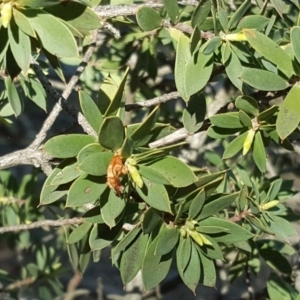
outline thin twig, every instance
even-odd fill
[[[44,220],[38,221],[28,224],[24,224],[14,225],[10,226],[0,227],[0,234],[6,233],[9,232],[17,232],[25,230],[30,230],[49,226],[52,227],[57,227],[73,225],[79,225],[85,222],[84,219],[80,218],[69,218],[71,219],[50,220]],[[137,225],[133,224],[125,223],[122,227],[124,231],[130,231]]]
[[[170,134],[154,142],[150,143],[149,142],[149,147],[152,148],[156,148],[168,145],[180,140],[187,138],[187,137],[191,135],[187,132],[185,128],[181,128]]]
[[[29,230],[48,226],[54,227],[58,227],[72,225],[78,225],[83,223],[85,221],[81,218],[71,218],[71,219],[51,220],[44,220],[38,221],[28,224],[23,224],[8,226],[4,227],[0,227],[0,234],[2,234],[8,232],[17,232],[25,230]]]
[[[161,104],[174,99],[180,98],[180,96],[178,92],[173,92],[166,94],[156,97],[155,98],[131,104],[127,104],[125,105],[125,109],[126,111],[130,111],[138,108],[145,107],[149,107]]]
[[[111,24],[107,22],[103,21],[101,21],[101,25],[102,25],[104,30],[108,32],[117,40],[121,38],[121,34],[119,30]]]
[[[31,285],[36,279],[33,277],[28,277],[30,278],[26,278],[23,280],[19,280],[10,284],[3,289],[6,292],[13,291],[17,289]]]

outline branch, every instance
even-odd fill
[[[83,115],[79,112],[70,104],[66,103],[72,91],[76,85],[79,79],[79,77],[83,72],[95,49],[96,45],[97,35],[97,31],[94,32],[93,39],[75,73],[72,77],[61,95],[53,88],[50,82],[43,72],[37,61],[32,58],[31,62],[31,66],[44,88],[47,93],[58,102],[56,104],[46,120],[43,125],[41,130],[34,141],[30,146],[32,148],[36,148],[40,146],[40,145],[46,137],[48,131],[51,127],[55,121],[62,108],[75,118],[82,127],[84,131],[88,134],[96,136],[97,134],[87,121]]]
[[[79,66],[61,95],[53,88],[50,82],[43,72],[37,61],[32,58],[31,61],[31,66],[47,93],[57,101],[51,112],[45,121],[40,131],[32,143],[26,149],[17,151],[0,157],[0,170],[5,169],[19,165],[32,165],[36,167],[41,167],[44,173],[47,175],[51,174],[52,169],[49,163],[51,157],[41,150],[39,148],[46,137],[47,133],[55,121],[57,117],[63,108],[76,119],[86,133],[91,135],[98,136],[94,130],[83,115],[79,112],[71,105],[66,102],[78,81],[81,74],[84,70],[94,51],[96,46],[97,35],[97,31],[95,31],[92,43],[88,48]]]
[[[152,148],[156,148],[168,145],[180,140],[186,138],[192,134],[190,134],[188,133],[185,128],[181,128],[170,134],[154,142],[150,143],[149,142],[149,147]]]
[[[24,230],[29,230],[47,226],[56,227],[72,225],[78,225],[83,223],[85,221],[81,218],[74,218],[70,219],[52,220],[43,220],[34,222],[30,224],[25,224],[15,225],[4,227],[0,227],[0,234],[2,234],[8,232],[18,232]]]
[[[108,5],[99,6],[94,8],[95,13],[101,18],[106,19],[115,18],[113,17],[122,16],[126,16],[135,15],[138,9],[143,6],[146,6],[154,8],[162,8],[164,4],[156,3],[145,3],[147,4],[143,4],[123,5],[118,5],[114,6]]]
[[[34,229],[48,226],[53,227],[57,227],[73,225],[79,225],[85,222],[84,219],[80,218],[73,218],[69,219],[51,220],[44,220],[38,221],[28,224],[24,224],[14,225],[10,226],[0,227],[0,234],[6,233],[9,232],[17,232],[25,230],[30,230]],[[136,225],[127,223],[125,223],[122,227],[124,231],[129,231],[133,229]]]
[[[36,167],[41,167],[43,171],[47,176],[51,173],[52,169],[49,163],[51,159],[51,157],[41,150],[39,149],[34,149],[29,146],[28,148],[10,153],[1,157],[0,158],[0,170],[5,169],[6,169],[19,165],[32,165]]]
[[[155,9],[156,8],[163,8],[165,4],[161,3],[156,3],[152,2],[150,3],[139,4],[125,5],[118,5],[114,6],[110,5],[106,5],[95,7],[94,10],[98,16],[104,19],[108,19],[113,18],[119,16],[126,16],[135,15],[137,11],[140,7],[147,6]],[[186,0],[184,1],[179,1],[178,4],[185,6],[196,6],[200,3],[194,0]]]
[[[175,99],[180,98],[180,96],[178,92],[173,92],[166,94],[156,97],[152,99],[147,100],[131,104],[126,104],[125,106],[125,110],[128,111],[129,111],[143,107],[149,107],[153,106],[161,104],[159,103],[164,103],[171,100]]]

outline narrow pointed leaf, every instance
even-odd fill
[[[219,197],[209,202],[208,204],[204,205],[200,214],[198,218],[197,216],[197,220],[202,220],[213,215],[213,214],[217,213],[223,209],[231,205],[232,202],[237,198],[238,194],[239,193],[233,193],[233,194],[222,196]],[[220,225],[215,225],[218,226]]]
[[[149,205],[154,208],[162,211],[171,213],[171,210],[169,197],[167,192],[164,186],[160,184],[151,181],[145,178],[143,178],[144,185],[143,186],[141,190],[138,186],[136,189],[141,198]]]
[[[240,135],[230,142],[225,148],[222,159],[228,159],[232,157],[238,153],[243,147],[245,139],[247,138],[248,132],[248,131]]]
[[[99,132],[100,127],[103,121],[103,118],[101,113],[96,104],[93,100],[87,93],[83,91],[79,91],[79,99],[81,108],[86,119],[96,132]]]
[[[142,276],[144,285],[146,290],[148,290],[158,285],[166,276],[171,266],[172,258],[172,252],[162,256],[154,253],[158,242],[158,238],[156,238],[151,244],[147,250],[143,263],[142,268]]]
[[[21,99],[14,83],[11,79],[10,77],[5,77],[5,88],[6,86],[8,100],[14,112],[15,116],[19,116],[21,113],[23,109],[23,104],[22,97]]]
[[[283,140],[287,138],[298,126],[300,121],[300,84],[296,83],[289,92],[285,98],[279,109],[279,111],[276,122],[276,129],[280,138]]]
[[[188,96],[185,83],[186,69],[187,64],[191,57],[190,49],[189,40],[185,34],[181,32],[178,32],[179,37],[178,39],[176,52],[175,73],[175,81],[176,87],[181,97],[186,101],[188,101]]]
[[[240,77],[242,81],[246,82],[248,84],[253,87],[263,91],[277,91],[286,89],[289,85],[288,82],[283,79],[278,75],[268,71],[259,69],[251,68],[243,68],[243,70]]]
[[[247,39],[250,44],[257,52],[276,65],[280,71],[282,71],[289,79],[294,73],[294,72],[291,58],[289,56],[284,50],[280,48],[278,44],[273,41],[268,37],[262,33],[255,30],[248,29],[244,29],[243,31]],[[272,51],[269,50],[272,49]]]
[[[255,135],[253,146],[253,158],[256,165],[261,172],[264,173],[266,172],[266,164],[267,160],[266,159],[266,155],[265,146],[264,146],[260,131],[258,131]]]

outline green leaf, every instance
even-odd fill
[[[153,127],[157,121],[159,117],[160,113],[159,106],[156,106],[151,112],[144,121],[144,122],[139,125],[134,131],[130,133],[129,137],[134,141],[134,146],[137,147],[144,143],[141,143],[141,142],[150,132],[150,131]]]
[[[99,142],[104,148],[109,149],[113,151],[120,149],[123,143],[125,136],[124,127],[122,122],[120,118],[116,117],[108,117],[106,118],[105,118],[101,126],[99,133]]]
[[[67,135],[62,135],[56,136],[52,138],[46,142],[43,148],[43,150],[53,157],[62,158],[64,158],[75,157],[83,147],[87,146],[87,145],[95,142],[95,138],[92,136],[87,135],[83,134],[69,134]]]
[[[77,156],[78,163],[80,164],[86,158],[93,154],[103,152],[104,149],[102,147],[99,143],[91,143],[84,147],[80,150]]]
[[[124,285],[128,283],[133,280],[133,278],[137,275],[138,271],[142,268],[143,261],[145,254],[146,249],[148,242],[148,235],[146,235],[141,232],[138,233],[140,233],[126,248],[123,252],[122,256],[121,257],[120,270],[122,281]]]
[[[198,247],[198,252],[199,254],[203,272],[202,273],[201,283],[206,286],[213,287],[217,286],[216,285],[216,271],[215,266],[213,261],[205,256]]]
[[[210,117],[210,121],[211,121],[213,125],[224,128],[243,128],[243,126],[240,121],[239,114],[238,112],[232,112],[228,113],[218,114]]]
[[[61,1],[59,0],[47,0],[47,2],[46,2],[43,0],[18,0],[18,6],[22,7],[26,7],[35,8],[51,6],[55,5]]]
[[[185,128],[189,133],[193,133],[200,129],[202,125],[205,118],[206,112],[206,100],[203,94],[197,95],[193,95],[187,104],[187,106],[183,111],[182,120]]]
[[[243,68],[243,70],[240,77],[242,81],[246,82],[248,84],[253,87],[263,91],[277,91],[286,89],[289,85],[288,82],[283,79],[278,75],[268,71],[259,69],[251,68]]]
[[[218,12],[219,20],[221,24],[222,28],[224,32],[227,32],[228,28],[228,17],[225,10],[220,6],[218,4]]]
[[[270,19],[264,16],[260,15],[250,15],[242,18],[237,27],[243,29],[255,29],[259,31],[264,29],[268,24],[270,21]]]
[[[56,56],[50,53],[46,50],[44,48],[44,51],[43,51],[49,63],[55,72],[64,83],[66,83],[66,81],[62,67],[60,59]]]
[[[163,218],[162,220],[163,215],[161,212],[155,209],[150,207],[145,213],[144,216],[142,223],[142,228],[144,233],[147,234],[151,234],[156,228],[161,226],[163,223]]]
[[[239,117],[241,122],[245,127],[252,128],[252,122],[251,118],[243,111],[241,109],[239,112]]]
[[[127,137],[125,137],[120,153],[121,157],[124,158],[128,158],[132,155],[133,151],[133,146],[134,144],[132,139]]]
[[[283,273],[286,274],[290,274],[292,271],[291,267],[287,259],[277,251],[267,247],[268,248],[263,248],[259,250],[259,253],[270,267],[277,272]]]
[[[212,4],[210,0],[206,1],[207,0],[201,0],[194,11],[192,17],[191,21],[192,27],[198,26],[199,27],[202,25],[207,18],[211,10],[211,6]]]
[[[298,26],[296,26],[291,29],[291,42],[294,54],[298,62],[300,62],[300,46],[298,40],[299,42],[300,36],[300,27]]]
[[[188,97],[198,92],[204,88],[207,84],[210,78],[212,71],[213,67],[212,54],[205,55],[200,52],[196,52],[188,61],[185,70],[185,87],[186,93]]]
[[[66,4],[62,3],[58,3],[60,4],[47,8],[46,10],[53,15],[66,21],[72,26],[76,28],[80,33],[84,35],[88,35],[90,30],[99,29],[100,27],[100,20],[97,14],[90,8],[86,6],[76,2],[71,1]]]
[[[116,247],[114,247],[112,251],[113,255],[114,255],[118,254],[126,249],[136,238],[142,231],[141,227],[137,226],[136,226],[128,232],[122,240],[118,243]]]
[[[46,98],[46,94],[45,90],[41,84],[35,80],[28,76],[28,80],[25,81],[25,85],[27,89],[28,95],[29,98],[38,106],[45,111],[46,111],[47,107]]]
[[[235,12],[230,19],[228,23],[228,28],[231,30],[235,28],[247,11],[251,5],[251,0],[245,0],[247,1],[243,1],[243,2]]]
[[[298,234],[297,233],[293,225],[287,220],[283,218],[278,216],[272,215],[272,217],[273,221],[270,224],[270,230],[272,230],[276,236],[288,242],[289,237],[295,236]]]
[[[60,21],[55,17],[41,10],[33,9],[27,9],[20,11],[25,15],[36,32],[41,42],[43,47],[50,53],[59,57],[77,57],[79,56],[75,39],[68,28]]]
[[[148,290],[158,285],[166,276],[171,266],[172,258],[172,252],[162,256],[155,253],[158,241],[158,236],[152,242],[147,250],[143,263],[142,268],[142,276],[145,289]]]
[[[214,217],[209,217],[199,223],[200,228],[203,226],[216,226],[224,228],[228,230],[221,233],[213,234],[209,236],[216,241],[219,242],[227,244],[231,244],[240,242],[245,241],[253,237],[253,235],[247,230],[241,226],[234,223],[230,221]]]
[[[223,180],[225,171],[221,171],[213,174],[206,175],[199,177],[195,184],[198,188],[207,186],[210,183],[216,180]]]
[[[213,138],[214,139],[224,139],[224,138],[232,136],[239,132],[242,129],[240,128],[223,128],[211,125],[208,130],[207,133],[208,136]]]
[[[206,43],[201,46],[200,51],[205,55],[210,55],[212,54],[218,49],[222,42],[221,38],[216,36],[208,40]]]
[[[107,169],[111,160],[112,160],[113,154],[112,152],[101,152],[97,153],[93,153],[86,157],[85,159],[81,160],[78,159],[79,167],[79,169],[87,173],[88,174],[95,176],[102,176],[107,174]]]
[[[190,219],[196,219],[196,218],[199,214],[201,211],[205,201],[206,197],[205,190],[203,189],[201,189],[196,195],[192,202],[190,206],[188,215]]]
[[[200,214],[197,218],[197,220],[202,220],[211,216],[217,213],[223,209],[226,208],[231,205],[232,202],[237,198],[238,194],[239,193],[233,193],[229,195],[214,195],[212,200],[211,200],[205,205],[204,205]],[[226,228],[226,227],[219,225],[215,224],[214,226],[218,226]],[[205,226],[204,224],[200,225],[201,226]]]
[[[67,244],[67,250],[70,261],[74,268],[75,269],[79,268],[78,267],[79,259],[78,254],[78,250],[75,244]]]
[[[122,230],[123,223],[119,222],[116,226],[110,229],[106,224],[94,224],[89,237],[89,244],[92,251],[97,250],[99,250],[105,248],[111,244],[119,235]]]
[[[56,174],[50,184],[53,185],[61,185],[72,181],[84,173],[78,168],[78,162],[74,161],[76,162],[70,164],[65,167],[59,172]]]
[[[163,255],[167,254],[173,250],[175,248],[179,238],[179,230],[176,228],[172,228],[166,227],[158,236],[158,241],[155,253],[157,255]]]
[[[147,166],[153,169],[159,173],[166,178],[175,187],[183,187],[187,186],[196,181],[196,177],[190,168],[184,163],[178,159],[172,156],[164,156],[163,158],[150,162]]]
[[[111,76],[112,75],[108,75],[102,83],[100,87],[99,93],[98,96],[98,100],[97,104],[103,116],[106,112],[111,103],[116,96],[118,90],[118,86]]]
[[[149,205],[154,208],[162,211],[171,213],[171,210],[169,197],[167,192],[164,186],[160,184],[151,181],[145,178],[143,178],[143,180],[144,184],[142,190],[138,187],[136,187],[136,189],[141,198]]]
[[[143,6],[139,8],[136,14],[137,22],[140,27],[145,31],[150,31],[158,28],[161,26],[162,20],[160,16],[153,8],[145,6]]]
[[[14,20],[15,19],[12,19],[8,27],[8,35],[10,46],[10,48],[15,59],[18,65],[25,74],[27,74],[29,68],[31,53],[31,49],[30,40],[28,36],[18,27]]]
[[[177,0],[163,0],[164,6],[172,22],[175,24],[179,21],[179,9]]]
[[[222,159],[228,159],[232,157],[238,153],[243,147],[245,139],[247,138],[248,132],[247,130],[246,132],[245,132],[237,137],[228,144],[225,148]]]
[[[16,117],[20,115],[23,109],[23,104],[22,97],[21,99],[14,83],[11,78],[12,77],[5,77],[4,82],[5,82],[5,86],[7,93],[8,100],[13,110]]]
[[[265,110],[258,114],[257,118],[259,122],[265,121],[271,118],[278,110],[278,106],[274,105]]]
[[[186,89],[186,67],[191,57],[190,49],[189,40],[185,34],[179,31],[178,32],[179,37],[178,39],[176,52],[175,71],[175,81],[176,87],[181,97],[186,101],[188,100],[188,95]]]
[[[55,177],[66,167],[70,164],[74,163],[74,161],[68,159],[59,164],[52,172],[48,177],[44,183],[44,184],[42,188],[40,199],[40,205],[45,205],[50,204],[60,199],[67,194],[68,191],[66,187],[61,189],[57,189],[59,185],[53,185],[51,184]]]
[[[85,92],[81,90],[79,92],[79,99],[81,108],[86,119],[96,132],[99,132],[100,127],[103,121],[103,118],[101,113],[96,104],[90,96]]]
[[[144,165],[138,165],[138,168],[140,175],[154,182],[165,185],[172,185],[172,184],[165,176],[154,169],[148,166]]]
[[[68,241],[66,241],[70,244],[72,244],[76,243],[85,237],[87,237],[86,236],[90,230],[92,226],[92,224],[87,222],[80,225],[72,231],[68,238]]]
[[[267,163],[266,157],[265,146],[264,146],[260,131],[258,131],[255,135],[254,139],[253,148],[253,158],[256,165],[261,172],[264,173],[266,172],[266,161]]]
[[[300,84],[296,83],[289,92],[285,98],[279,109],[279,111],[276,122],[276,129],[281,140],[285,139],[298,127],[300,120],[300,108],[299,104],[300,96]]]
[[[120,117],[121,121],[122,119],[120,111],[123,110],[124,110],[124,108],[122,104],[125,100],[123,96],[124,94],[124,90],[127,78],[129,72],[129,68],[127,68],[120,83],[118,87],[105,112],[104,117],[114,116],[118,115]],[[103,99],[99,99],[100,102]],[[99,95],[100,97],[100,92]],[[101,107],[100,110],[101,112]]]
[[[231,49],[230,44],[227,40],[225,44],[224,41],[221,47],[222,62],[225,66],[226,63],[229,59],[231,55],[232,50]]]
[[[30,24],[30,23],[26,17],[26,16],[16,9],[13,8],[13,14],[15,22],[17,25],[25,34],[33,37],[36,38],[35,32]]]
[[[246,113],[253,114],[251,115],[255,116],[259,114],[259,108],[256,100],[253,98],[249,96],[245,95],[241,96],[238,96],[235,101],[235,105],[237,109],[244,111]]]
[[[88,175],[84,174],[74,181],[69,190],[67,198],[66,207],[81,207],[87,204],[94,204],[95,202],[107,188],[107,186],[104,178],[100,180],[99,177],[95,177]]]
[[[81,216],[83,217],[86,222],[93,223],[105,224],[105,223],[100,213],[100,206],[94,206],[93,208],[89,210]]]
[[[255,30],[248,29],[244,29],[243,31],[249,43],[257,52],[276,65],[280,71],[282,71],[289,79],[294,73],[292,61],[288,54],[277,44],[265,35]]]
[[[267,198],[270,201],[275,199],[280,190],[281,186],[283,182],[283,180],[281,179],[277,179],[272,182],[268,191]]]
[[[197,286],[199,282],[201,274],[201,267],[199,255],[197,249],[197,245],[195,245],[192,241],[191,250],[190,259],[187,266],[183,272],[183,276],[182,279],[186,286],[194,293]],[[202,271],[206,272],[206,269]]]
[[[114,227],[118,223],[116,219],[121,215],[125,207],[125,200],[119,197],[115,194],[114,190],[110,189],[109,192],[108,198],[106,197],[101,197],[101,213],[102,217],[105,222],[110,228]]]
[[[176,252],[176,256],[177,268],[181,278],[183,277],[183,272],[186,268],[189,262],[191,253],[191,249],[192,245],[190,237],[184,238],[181,236],[180,235],[179,241],[179,245],[177,248]]]
[[[281,299],[288,300],[292,300],[296,298],[292,297],[290,289],[288,287],[286,282],[277,275],[273,274],[271,274],[270,278],[267,283],[267,290],[269,297],[272,300]],[[298,295],[297,300],[298,300],[299,296]]]
[[[243,70],[242,65],[239,59],[235,53],[235,52],[230,49],[230,57],[224,62],[225,66],[226,73],[233,85],[241,91],[242,91],[243,87],[243,83],[240,78],[241,74]]]
[[[276,10],[282,19],[283,16],[284,4],[284,2],[282,0],[270,0],[270,1],[273,5]]]

